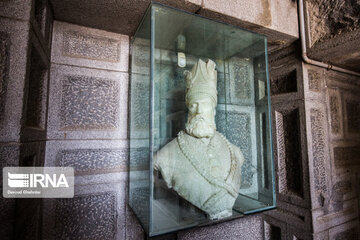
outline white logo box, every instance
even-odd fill
[[[74,169],[71,167],[3,167],[3,197],[8,198],[72,198],[74,195]]]

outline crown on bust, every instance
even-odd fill
[[[187,71],[186,73],[186,102],[187,106],[191,101],[208,97],[212,99],[216,106],[217,102],[217,72],[215,69],[216,65],[215,62],[209,59],[205,63],[203,60],[199,59],[197,63],[192,68],[191,72]]]

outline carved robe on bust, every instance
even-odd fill
[[[156,153],[154,157],[154,168],[160,171],[168,187],[173,189],[182,197],[208,214],[211,219],[219,219],[232,215],[232,209],[239,192],[241,175],[241,167],[244,161],[243,155],[239,148],[229,142],[223,135],[216,131],[215,118],[215,110],[217,103],[217,73],[215,69],[215,63],[211,60],[204,62],[200,58],[191,71],[186,73],[186,104],[189,110],[188,118],[185,130],[179,132],[177,137],[167,144]]]

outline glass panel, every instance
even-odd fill
[[[152,236],[218,220],[229,219],[275,207],[274,188],[274,178],[271,140],[269,84],[268,80],[266,39],[263,35],[256,34],[231,26],[157,4],[151,4],[151,19],[149,10],[132,42],[132,58],[130,138],[130,204],[148,232]]]
[[[131,54],[132,58],[131,65],[130,100],[130,145],[129,198],[129,204],[147,232],[149,232],[150,212],[150,173],[149,169],[150,165],[149,151],[150,139],[150,107],[149,103],[150,97],[150,71],[151,67],[150,60],[150,47],[151,35],[150,22],[151,14],[148,10],[133,39],[132,43]]]

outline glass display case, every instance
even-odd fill
[[[226,24],[210,20],[202,17],[155,3],[151,3],[131,43],[130,123],[130,151],[129,204],[150,237],[194,226],[241,217],[245,217],[249,214],[275,208],[274,173],[271,131],[271,122],[266,37]]]

